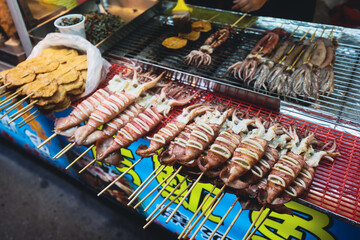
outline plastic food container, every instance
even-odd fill
[[[58,28],[61,33],[76,35],[82,36],[82,37],[86,38],[85,29],[85,16],[84,16],[81,14],[69,14],[58,18],[58,19],[55,20],[54,24],[56,28]],[[82,19],[81,21],[75,24],[70,25],[62,26],[59,24],[66,18],[70,19],[73,18],[78,18]]]

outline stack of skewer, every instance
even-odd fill
[[[14,68],[1,72],[1,84],[0,91],[2,92],[1,97],[6,97],[0,101],[1,110],[6,110],[1,117],[2,118],[22,106],[25,101],[30,102],[27,106],[9,116],[11,120],[10,123],[16,120],[28,112],[35,107],[38,109],[25,118],[19,124],[19,128],[33,120],[41,113],[38,112],[46,113],[62,111],[70,106],[72,100],[80,97],[84,93],[87,74],[87,55],[79,55],[78,51],[73,49],[52,47],[44,49],[40,52],[39,56],[23,62],[19,64]]]

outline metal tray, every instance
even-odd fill
[[[108,49],[118,41],[130,33],[136,28],[156,15],[159,11],[163,11],[162,6],[157,0],[150,0],[145,2],[141,0],[130,1],[122,0],[113,0],[108,2],[108,9],[111,14],[119,16],[126,21],[121,28],[97,44],[96,45],[102,53]],[[42,40],[47,34],[56,31],[54,24],[54,21],[61,16],[68,14],[77,13],[84,14],[94,12],[99,12],[98,6],[95,0],[89,0],[73,8],[59,14],[32,29],[28,33],[34,44],[35,44]]]

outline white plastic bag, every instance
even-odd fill
[[[88,66],[86,83],[85,90],[81,97],[85,97],[94,91],[105,78],[110,68],[111,64],[102,58],[101,54],[98,48],[93,45],[85,39],[79,36],[60,33],[50,33],[34,47],[28,59],[34,58],[39,55],[42,50],[49,47],[59,46],[63,46],[71,48],[85,52],[87,55],[87,62]]]

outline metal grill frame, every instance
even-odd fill
[[[286,26],[289,31],[296,26],[300,26],[294,35],[298,38],[310,28],[317,29],[317,37],[325,25],[301,22],[299,21],[259,17],[255,25],[244,30],[236,29],[238,34],[231,36],[229,40],[212,54],[215,63],[205,68],[196,69],[192,67],[186,67],[182,58],[192,50],[198,49],[209,34],[202,34],[200,39],[195,42],[189,42],[185,48],[178,50],[168,50],[164,52],[161,42],[164,38],[174,35],[171,31],[172,21],[166,10],[172,5],[165,1],[157,14],[143,25],[121,40],[108,51],[107,55],[112,58],[120,58],[124,57],[133,58],[148,64],[170,69],[183,76],[176,76],[177,80],[191,85],[195,85],[211,91],[229,94],[233,97],[254,103],[260,103],[267,108],[293,114],[297,116],[303,115],[302,118],[310,118],[322,121],[327,126],[356,135],[360,133],[360,110],[357,106],[360,102],[357,97],[360,93],[360,77],[356,76],[358,65],[360,68],[360,47],[355,46],[350,35],[360,36],[360,31],[353,34],[343,27],[335,27],[334,36],[341,39],[336,54],[336,61],[334,65],[335,75],[335,90],[330,97],[323,96],[318,100],[319,104],[314,104],[314,99],[296,98],[289,97],[285,99],[264,90],[256,91],[251,87],[246,86],[237,79],[230,77],[225,78],[221,76],[229,66],[235,62],[244,59],[259,38],[264,30],[279,27],[286,21]],[[231,14],[235,16],[241,16],[234,12],[210,9],[194,6],[199,9],[212,11],[213,13]],[[220,22],[213,22],[214,28],[220,28],[228,25]],[[155,32],[150,28],[153,21],[160,23]],[[328,36],[333,26],[328,26],[324,36]],[[215,74],[205,74],[209,69]],[[232,56],[230,59],[225,56]],[[171,60],[166,60],[168,56]],[[161,59],[157,62],[156,58]]]

